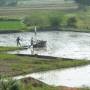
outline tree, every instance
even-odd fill
[[[22,22],[28,26],[36,26],[43,27],[47,25],[48,24],[48,20],[47,20],[46,16],[42,15],[43,14],[39,15],[37,14],[36,16],[35,14],[33,15],[27,16],[22,19]]]
[[[90,4],[90,0],[75,0],[75,2],[82,5],[86,5],[89,6]]]
[[[67,24],[68,27],[72,27],[76,28],[77,26],[77,18],[76,17],[72,17],[68,19]]]
[[[78,3],[80,8],[86,9],[86,6],[90,6],[90,0],[75,0],[76,3]]]
[[[50,26],[56,28],[60,27],[62,24],[63,20],[63,16],[56,16],[54,15],[49,17]]]
[[[1,6],[5,5],[5,1],[4,0],[0,0],[0,6]]]
[[[51,26],[59,26],[59,21],[58,17],[52,16],[54,17],[50,17],[50,20]]]

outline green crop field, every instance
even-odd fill
[[[3,30],[12,30],[10,29],[15,30],[21,29],[25,27],[25,25],[19,21],[0,21],[0,29]]]
[[[0,7],[0,16],[13,17],[14,18],[19,17],[19,18],[29,15],[34,12],[46,10],[46,11],[50,11],[53,10],[51,11],[55,10],[53,11],[59,10],[57,11],[64,10],[74,10],[78,8],[78,5],[74,2],[73,1],[73,0],[66,1],[64,0],[18,0],[18,5],[15,7],[7,7],[9,6],[5,7]]]

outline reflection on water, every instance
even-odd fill
[[[79,87],[86,86],[90,87],[90,65],[88,66],[77,68],[66,69],[61,71],[62,70],[54,70],[45,72],[37,73],[30,74],[30,76],[45,83],[49,85],[60,86],[64,86],[75,87]]]
[[[63,32],[57,31],[54,31],[50,32],[38,32],[38,38],[41,39],[46,40],[47,42],[47,50],[35,50],[35,53],[42,55],[47,55],[59,57],[69,58],[82,59],[90,59],[90,33],[86,33],[74,32]],[[17,36],[20,36],[22,39],[21,43],[23,46],[26,45],[30,45],[30,40],[33,35],[34,37],[34,33],[30,32],[25,32],[27,33],[23,33],[9,34],[1,34],[0,37],[0,45],[3,46],[16,46],[16,40]],[[29,49],[13,52],[14,53],[30,54],[31,53],[31,49],[29,47]]]

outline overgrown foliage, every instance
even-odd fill
[[[9,79],[0,78],[0,90],[22,90],[20,88],[20,84],[15,80]]]
[[[63,22],[66,22],[66,18],[64,13],[60,12],[54,12],[56,13],[50,12],[46,13],[40,13],[34,14],[34,13],[27,17],[24,17],[22,21],[24,21],[22,22],[28,26],[35,26],[36,24],[36,26],[44,28],[45,27],[61,27],[63,24]]]

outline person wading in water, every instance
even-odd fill
[[[21,46],[20,39],[21,41],[20,37],[17,37],[16,42],[17,42],[17,46]]]
[[[31,39],[31,46],[33,46],[33,36]]]
[[[34,46],[33,48],[34,43],[33,36],[31,39],[31,46],[30,44],[31,50],[31,55],[34,55]]]

